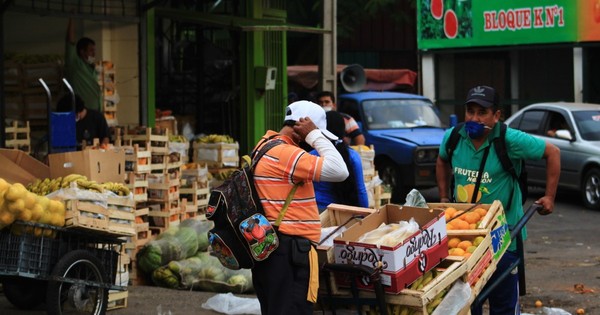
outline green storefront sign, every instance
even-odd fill
[[[417,12],[418,20],[418,47],[423,50],[448,48],[490,46],[571,42],[578,41],[586,31],[580,31],[582,18],[595,19],[592,12],[596,1],[579,0],[426,0],[418,0]]]

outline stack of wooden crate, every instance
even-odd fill
[[[169,154],[168,141],[169,143],[168,129],[143,127],[139,127],[134,129],[126,130],[123,136],[125,141],[130,141],[134,145],[144,145],[150,153],[149,164],[150,171],[147,176],[147,202],[149,221],[149,228],[152,234],[159,234],[171,225],[179,223],[181,210],[179,198],[179,179],[181,171],[181,162],[178,154]]]
[[[387,191],[382,184],[376,184],[371,182],[378,179],[378,174],[375,168],[374,160],[375,156],[375,150],[373,145],[370,146],[359,145],[351,147],[360,155],[361,159],[364,181],[369,193],[373,198],[373,203],[369,206],[376,209],[390,202],[391,197],[391,193]]]
[[[110,61],[100,61],[96,63],[96,71],[98,75],[98,83],[101,89],[102,105],[102,110],[109,126],[114,126],[118,125],[117,112],[117,106],[119,99],[117,92],[116,85],[115,71],[114,64]]]
[[[210,190],[208,178],[208,168],[206,164],[198,163],[189,163],[184,166],[182,171],[180,195],[184,209],[181,219],[184,220],[188,218],[203,214],[205,214],[209,196]]]

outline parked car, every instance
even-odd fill
[[[600,209],[600,104],[573,103],[559,102],[533,104],[525,107],[505,121],[510,127],[524,131],[556,145],[561,151],[561,170],[559,184],[559,188],[571,189],[580,191],[583,203],[589,209]],[[528,183],[532,186],[545,186],[546,178],[545,161],[525,161],[528,172]]]
[[[337,102],[337,109],[354,117],[361,128],[366,140],[366,145],[373,145],[375,150],[375,166],[381,179],[392,188],[392,202],[403,202],[408,192],[413,188],[420,189],[436,186],[435,165],[438,154],[439,147],[445,131],[439,117],[439,111],[428,98],[418,95],[393,92],[359,92],[339,95]]]

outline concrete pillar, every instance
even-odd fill
[[[337,26],[337,0],[324,0],[322,8],[323,10],[323,28],[331,31],[324,33],[321,37],[321,63],[319,69],[319,89],[322,90],[330,91],[335,95],[337,95],[337,42]]]
[[[573,64],[574,74],[573,72],[574,78],[574,102],[583,102],[583,49],[580,47],[573,47]]]
[[[435,103],[436,99],[435,72],[435,64],[434,60],[435,55],[432,53],[423,53],[421,60],[421,68],[422,90],[422,94],[431,100]]]
[[[520,96],[519,89],[519,52],[513,49],[510,53],[510,82],[511,94],[510,96],[512,100],[519,100],[519,94]],[[511,113],[505,113],[505,117],[507,118],[514,113],[519,110],[519,104],[514,102],[511,105]]]

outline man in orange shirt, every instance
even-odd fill
[[[365,145],[365,138],[360,129],[355,119],[351,116],[345,113],[340,112],[344,118],[346,135],[343,139],[350,145]],[[327,91],[323,91],[318,93],[316,97],[318,104],[323,107],[324,111],[336,111],[337,109],[335,101],[335,97],[332,92]]]
[[[316,251],[314,245],[320,241],[321,225],[312,181],[341,182],[347,178],[348,170],[341,156],[330,141],[338,138],[326,129],[326,112],[317,104],[307,101],[297,101],[287,106],[284,124],[279,133],[270,130],[263,136],[256,149],[257,150],[267,142],[277,139],[284,140],[283,144],[278,145],[269,150],[256,165],[254,172],[255,185],[267,218],[272,222],[277,219],[285,201],[295,184],[300,183],[278,229],[279,247],[266,260],[257,262],[252,270],[253,285],[261,305],[261,314],[269,315],[313,314],[313,308],[317,298],[318,282],[318,267]],[[313,156],[299,146],[307,145],[317,150],[319,156]]]

